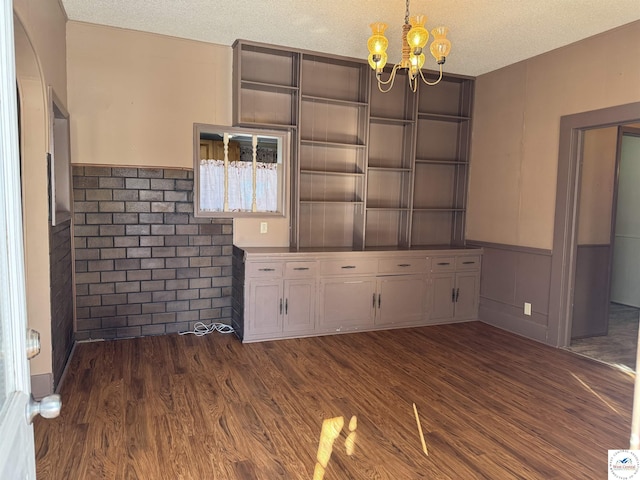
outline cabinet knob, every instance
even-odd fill
[[[402,264],[397,264],[398,267],[410,267],[411,265],[412,264],[404,263]]]
[[[437,265],[441,266],[450,265],[450,262],[438,262]]]
[[[274,271],[276,270],[273,268],[260,268],[259,271],[269,272]]]
[[[343,266],[340,268],[345,269],[354,269],[357,267],[353,265],[345,265],[347,266]]]
[[[294,267],[294,269],[292,270],[299,271],[304,271],[309,270],[309,267]]]
[[[471,264],[475,264],[475,261],[463,261],[462,263],[466,265]]]

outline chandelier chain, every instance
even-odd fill
[[[410,14],[410,8],[409,6],[410,0],[406,0],[406,4],[405,19],[405,24],[409,24]]]

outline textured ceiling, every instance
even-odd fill
[[[87,0],[61,0],[69,19],[168,35],[230,46],[238,38],[360,58],[367,57],[366,41],[370,35],[369,24],[375,21],[388,23],[389,61],[399,60],[401,27],[404,21],[405,1],[401,0]],[[453,46],[444,71],[476,76],[619,26],[640,19],[640,0],[414,0],[411,4],[411,14],[424,13],[428,18],[426,26],[429,30],[440,25],[448,25]],[[430,55],[424,67],[435,68],[435,62]]]

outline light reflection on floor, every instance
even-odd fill
[[[317,460],[314,471],[313,480],[322,480],[331,456],[336,439],[340,436],[344,426],[344,417],[340,416],[323,420],[317,455]],[[347,455],[351,456],[355,452],[355,448],[357,436],[357,416],[352,416],[348,426],[349,433],[345,441],[345,450]]]

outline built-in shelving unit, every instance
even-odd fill
[[[299,69],[299,54],[288,50],[240,42],[236,42],[237,48],[234,48],[234,97],[236,101],[233,118],[235,125],[270,128],[295,127],[298,123]]]
[[[411,246],[419,246],[443,244],[463,245],[468,177],[468,169],[473,80],[462,77],[445,77],[437,86],[424,88],[419,91],[417,120],[415,170]]]
[[[369,127],[370,143],[368,162],[368,179],[365,236],[365,247],[394,247],[405,248],[409,246],[411,199],[413,176],[413,161],[415,145],[415,129],[416,107],[413,93],[409,87],[406,75],[399,73],[392,89],[384,94],[379,90],[374,79],[371,86]]]
[[[411,91],[405,74],[399,72],[393,87],[388,93],[379,92],[373,73],[365,61],[238,40],[234,45],[234,121],[237,125],[270,128],[289,128],[293,131],[292,159],[291,246],[301,248],[340,248],[358,250],[383,247],[400,249],[438,245],[463,245],[468,169],[473,78],[446,74],[438,86],[428,87],[421,84],[416,93]]]
[[[292,243],[301,247],[338,247],[361,249],[362,243],[358,225],[363,222],[366,178],[365,164],[367,148],[368,88],[366,70],[363,64],[334,58],[303,53],[301,61],[301,87],[299,165],[298,188],[299,208],[297,220],[297,234],[292,235]]]

